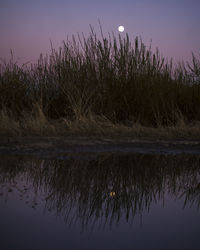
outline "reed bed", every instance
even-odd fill
[[[88,120],[92,117],[97,120],[103,120],[113,124],[121,124],[125,125],[136,124],[147,127],[176,126],[182,122],[186,124],[192,124],[200,122],[200,56],[192,55],[192,63],[184,62],[175,64],[162,57],[158,49],[154,52],[137,37],[131,42],[127,33],[123,39],[119,34],[118,38],[113,34],[105,37],[102,33],[100,39],[92,28],[89,37],[79,36],[63,42],[63,46],[56,50],[52,47],[50,55],[45,56],[41,55],[36,64],[19,66],[12,58],[9,62],[2,61],[0,65],[0,110],[5,117],[5,112],[18,123],[28,117],[34,118],[39,108],[42,113],[41,117],[47,121],[58,120],[62,119],[67,125],[71,122],[78,122],[84,119]]]

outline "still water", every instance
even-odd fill
[[[0,250],[36,250],[99,249],[103,250],[132,249],[139,250],[146,249],[195,250],[200,249],[200,156],[174,155],[149,155],[124,153],[118,154],[106,153],[98,154],[65,155],[62,159],[51,160],[19,156],[0,156]]]

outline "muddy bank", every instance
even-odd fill
[[[150,154],[200,154],[200,140],[195,140],[190,141],[188,140],[160,140],[138,139],[127,138],[115,139],[106,138],[86,137],[0,137],[0,154],[25,155],[33,155],[48,158],[53,158],[59,155],[67,154],[80,153],[89,153],[122,152]]]

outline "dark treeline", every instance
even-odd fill
[[[58,119],[62,117],[71,120],[78,119],[83,116],[92,115],[102,116],[114,122],[122,122],[127,120],[136,121],[145,126],[170,125],[176,124],[181,117],[187,122],[200,121],[200,59],[193,54],[192,57],[192,63],[181,63],[174,65],[172,61],[168,61],[160,55],[159,51],[152,52],[151,47],[146,47],[141,40],[137,38],[131,43],[127,34],[125,38],[117,37],[113,35],[106,38],[103,36],[99,39],[92,29],[89,38],[81,37],[73,38],[71,42],[69,41],[63,43],[63,47],[57,50],[53,49],[49,56],[43,56],[41,55],[37,63],[29,67],[23,66],[18,66],[12,59],[8,62],[1,63],[0,68],[0,110],[5,109],[17,119],[21,118],[25,113],[32,114],[36,105],[39,105],[47,118],[52,119]]]

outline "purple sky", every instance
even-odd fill
[[[45,54],[50,52],[50,40],[52,40],[54,48],[58,48],[67,37],[82,31],[87,36],[90,30],[89,25],[90,23],[98,33],[99,31],[98,19],[100,19],[103,29],[105,35],[113,31],[118,34],[117,26],[121,25],[125,25],[125,31],[122,36],[127,32],[132,40],[136,36],[141,36],[145,44],[149,46],[151,38],[153,47],[158,47],[161,53],[165,56],[169,58],[173,57],[175,61],[180,60],[190,60],[192,51],[195,53],[200,53],[200,0],[100,0],[98,1],[94,0],[0,0],[0,58],[10,59],[10,49],[12,49],[14,54],[14,59],[19,59],[19,63],[23,63],[28,61],[35,62],[41,52]]]

